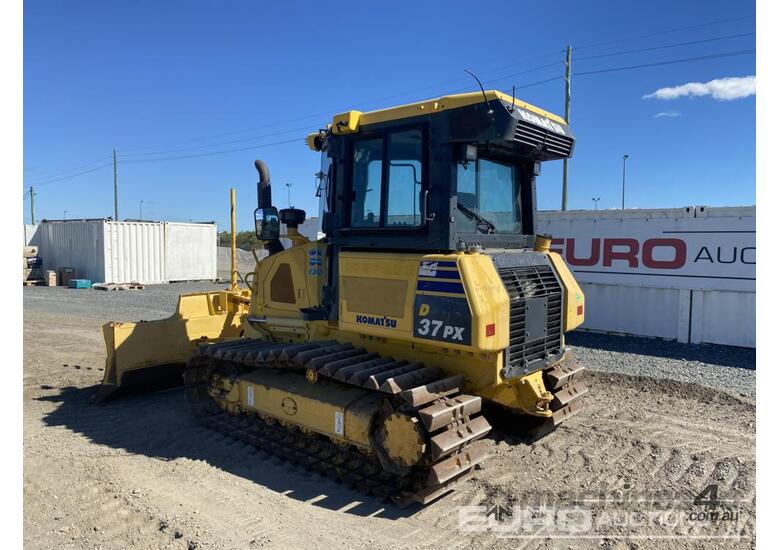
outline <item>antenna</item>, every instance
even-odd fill
[[[511,112],[513,112],[515,109],[515,85],[513,85],[512,90],[512,107],[510,111]]]
[[[465,72],[471,75],[477,82],[482,92],[485,103],[488,109],[488,114],[491,115],[493,114],[493,110],[491,108],[489,103],[483,86],[481,82],[477,76],[472,72],[464,68]]]

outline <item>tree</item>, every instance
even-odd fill
[[[237,248],[248,251],[258,244],[258,239],[253,231],[239,231],[236,235],[236,244]],[[218,233],[219,241],[219,246],[230,247],[231,243],[231,237],[230,232],[226,231]]]

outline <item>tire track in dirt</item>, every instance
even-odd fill
[[[72,547],[186,548],[193,541],[199,548],[324,547],[329,549],[362,547],[393,548],[592,548],[603,541],[534,541],[502,538],[495,533],[466,533],[458,527],[459,506],[530,502],[544,497],[559,498],[571,489],[608,493],[629,486],[633,492],[675,489],[693,496],[709,483],[718,483],[723,497],[747,499],[747,537],[736,546],[749,548],[755,522],[754,402],[700,386],[604,373],[587,373],[590,392],[583,411],[547,437],[533,444],[488,439],[491,454],[482,469],[450,495],[427,507],[401,511],[365,497],[335,483],[274,458],[260,450],[198,425],[190,414],[181,391],[123,398],[97,407],[88,403],[101,374],[103,349],[92,327],[65,319],[54,333],[46,331],[58,318],[48,315],[39,325],[34,316],[25,320],[25,543],[29,548]],[[716,546],[706,541],[677,541],[675,545],[653,542],[654,549],[679,547],[695,550]],[[602,546],[610,548],[630,548],[627,540],[609,539]],[[70,338],[66,346],[52,347],[50,342]]]

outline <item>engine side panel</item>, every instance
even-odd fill
[[[477,352],[499,352],[508,346],[508,325],[509,297],[489,257],[482,254],[411,254],[356,252],[342,252],[339,257],[339,297],[340,303],[339,330],[380,336],[398,340],[431,344],[453,350]]]

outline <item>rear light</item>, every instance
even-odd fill
[[[486,337],[489,337],[495,335],[495,324],[490,324],[486,325]]]
[[[578,305],[577,308],[577,316],[579,316],[583,315],[584,307],[583,305]]]

